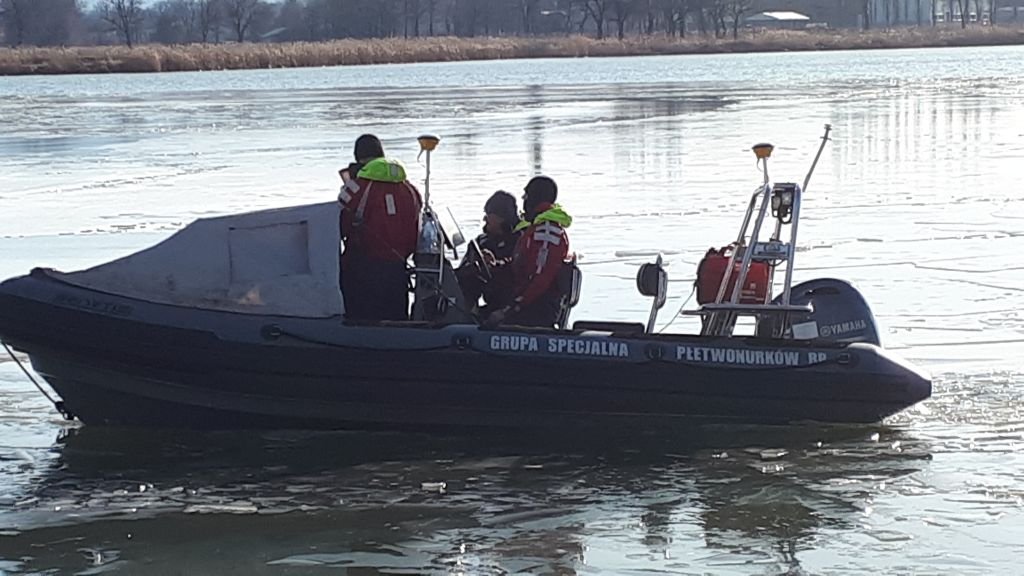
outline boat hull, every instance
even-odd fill
[[[36,371],[59,393],[67,409],[86,424],[203,428],[406,429],[460,428],[673,427],[704,421],[783,423],[802,421],[865,423],[878,421],[930,396],[928,378],[875,346],[689,337],[650,337],[506,330],[487,332],[472,326],[426,327],[420,326],[366,327],[344,325],[337,319],[299,319],[216,312],[149,303],[71,286],[38,273],[0,285],[0,339],[27,353]]]

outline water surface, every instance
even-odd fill
[[[770,171],[776,181],[802,181],[826,122],[835,132],[807,192],[796,281],[830,275],[853,281],[872,304],[886,345],[934,374],[934,398],[875,427],[698,428],[673,438],[449,438],[380,434],[173,434],[67,426],[7,358],[0,359],[0,573],[129,574],[463,573],[468,574],[712,574],[1015,573],[1024,556],[1024,418],[1019,407],[1024,396],[1024,208],[1019,172],[1024,150],[1024,48],[994,48],[486,62],[182,74],[0,78],[0,277],[10,277],[40,265],[74,270],[149,246],[198,217],[332,199],[355,137],[370,130],[422,180],[414,137],[428,131],[443,137],[434,161],[433,199],[451,210],[467,232],[478,228],[483,202],[497,188],[518,193],[530,176],[543,171],[559,180],[562,202],[575,218],[569,233],[584,266],[584,294],[573,318],[645,319],[649,303],[633,291],[636,267],[661,250],[668,258],[672,293],[658,326],[666,325],[688,296],[696,264],[708,247],[728,244],[759,175],[749,148],[762,140],[777,145]],[[691,318],[678,318],[670,330],[694,330]],[[765,448],[788,452],[778,460],[762,458]]]

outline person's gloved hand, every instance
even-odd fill
[[[503,322],[508,313],[508,306],[497,310],[493,312],[485,319],[484,324],[485,327],[492,328],[498,326]]]

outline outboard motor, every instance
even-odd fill
[[[878,330],[871,310],[861,293],[849,283],[838,279],[824,278],[801,283],[791,288],[791,303],[795,305],[809,304],[813,311],[799,318],[794,318],[792,324],[783,331],[783,338],[802,339],[815,339],[836,342],[862,342],[881,346]],[[764,318],[758,325],[758,336],[769,337],[779,332],[772,318]],[[773,302],[777,304],[781,302],[781,295]]]

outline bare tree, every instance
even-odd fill
[[[426,10],[428,21],[428,36],[434,36],[435,32],[435,24],[438,0],[425,0],[427,4]]]
[[[236,38],[239,43],[244,42],[246,34],[250,27],[258,5],[260,0],[226,0],[226,14],[236,34]]]
[[[713,24],[716,38],[721,38],[727,35],[728,31],[728,27],[726,23],[726,0],[702,0],[701,7],[699,25],[702,35],[706,34],[707,30],[707,22],[709,21]]]
[[[744,13],[750,10],[751,6],[751,0],[730,0],[728,7],[728,13],[732,20],[732,24],[733,40],[738,39],[738,27]]]
[[[617,36],[620,41],[624,38],[625,25],[627,20],[631,17],[636,6],[635,0],[611,0],[610,5],[612,12],[611,19],[615,21],[617,26]]]
[[[598,39],[603,39],[605,35],[604,27],[606,19],[606,12],[608,8],[608,4],[610,0],[586,0],[585,8],[587,12],[595,21],[597,36]]]
[[[957,0],[960,11],[960,16],[962,30],[966,28],[967,24],[969,5],[969,0]]]
[[[12,46],[20,46],[26,42],[27,29],[29,16],[28,12],[31,0],[0,0],[0,17],[3,21],[5,35]]]
[[[144,14],[141,0],[104,0],[101,6],[101,15],[104,21],[109,23],[130,49],[139,37]]]
[[[710,12],[710,4],[712,0],[694,0],[694,9],[696,16],[696,23],[698,31],[702,37],[707,35],[708,30],[707,25]]]
[[[222,14],[221,0],[193,0],[193,5],[196,12],[196,19],[200,38],[203,43],[207,43],[212,35],[216,34],[220,29]]]
[[[185,43],[194,41],[197,36],[198,18],[197,3],[193,0],[162,0],[151,13],[155,18],[155,24],[152,28],[151,35],[151,40],[163,43]]]
[[[7,42],[14,46],[25,45],[63,45],[69,43],[81,16],[81,11],[76,0],[0,0],[0,23]]]
[[[533,26],[539,2],[539,0],[518,0],[522,18],[522,29],[523,33],[528,35],[533,33]]]
[[[656,9],[654,0],[640,0],[645,14],[645,20],[643,24],[643,34],[650,36],[654,33],[655,26],[657,18]]]
[[[288,41],[292,41],[312,39],[312,31],[307,26],[307,5],[297,0],[286,0],[282,5],[277,15],[276,22],[277,26],[285,29],[282,38]]]
[[[403,33],[404,37],[421,37],[421,26],[424,16],[429,16],[431,20],[429,27],[431,35],[433,34],[433,4],[436,4],[436,0],[401,0],[401,9],[403,16]]]
[[[675,37],[677,32],[678,22],[678,13],[676,0],[656,0],[658,9],[660,9],[665,28],[664,29],[666,36]]]
[[[196,0],[179,0],[181,3],[181,8],[177,13],[180,25],[187,41],[191,42],[196,39],[199,26],[200,12],[200,3]]]
[[[658,0],[661,4],[663,18],[666,28],[666,34],[673,37],[678,32],[680,36],[685,38],[686,34],[687,22],[690,11],[694,8],[694,0]]]

